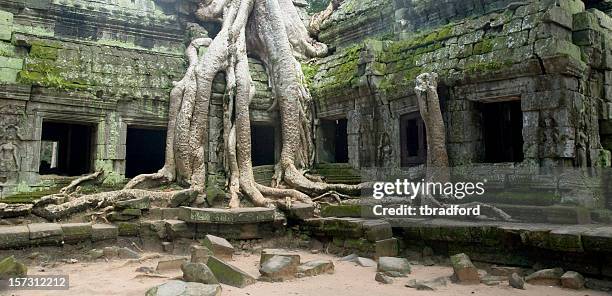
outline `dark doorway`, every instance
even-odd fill
[[[349,160],[348,155],[348,142],[347,123],[347,119],[339,119],[335,120],[320,120],[319,147],[319,162],[326,163],[348,163]]]
[[[484,161],[489,163],[512,162],[521,162],[523,159],[523,146],[522,127],[523,123],[520,100],[491,103],[484,103],[480,104],[480,109],[482,116],[483,138],[485,154]]]
[[[401,165],[404,167],[415,166],[423,164],[426,162],[427,152],[426,129],[419,112],[414,112],[400,116],[400,121]]]
[[[268,125],[251,125],[251,150],[252,160],[253,166],[270,165],[275,164],[275,127]]]
[[[165,151],[166,129],[152,129],[127,127],[126,150],[126,169],[125,176],[129,178],[142,174],[152,173],[156,172],[163,167],[165,158]]]
[[[43,121],[42,125],[41,144],[41,160],[39,170],[39,174],[53,174],[69,176],[76,176],[92,172],[94,139],[94,126],[89,124],[55,122]]]

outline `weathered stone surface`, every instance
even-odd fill
[[[480,281],[478,271],[467,255],[463,253],[457,254],[450,257],[454,272],[454,276],[456,280],[460,283],[467,284],[478,284]]]
[[[612,250],[612,227],[601,227],[588,231],[584,232],[581,237],[584,249],[587,251],[603,251]]]
[[[93,249],[89,251],[88,254],[89,255],[91,259],[98,259],[103,257],[104,255],[104,254],[103,250],[97,249]]]
[[[399,254],[399,250],[398,241],[396,238],[391,238],[387,239],[381,240],[375,242],[375,249],[374,256],[377,257],[393,257],[398,255]]]
[[[111,246],[113,247],[107,247],[103,248],[103,254],[105,258],[110,259],[117,258],[119,255],[119,248],[115,246]]]
[[[17,261],[14,256],[10,256],[5,258],[0,261],[0,280],[7,279],[11,277],[23,277],[27,275],[27,267],[22,263]]]
[[[162,272],[164,271],[180,269],[182,264],[187,262],[187,258],[182,257],[184,258],[178,258],[159,260],[155,270],[158,272]]]
[[[560,268],[556,268],[552,269],[545,269],[537,271],[525,277],[525,282],[535,285],[549,285],[547,286],[556,285],[560,285],[561,277],[563,274],[563,270]]]
[[[366,267],[376,267],[377,265],[376,261],[372,260],[372,259],[361,257],[357,257],[355,260],[355,261],[359,266]]]
[[[232,265],[224,262],[220,259],[213,256],[208,259],[207,265],[213,273],[219,282],[225,284],[236,287],[241,288],[245,287],[256,282],[255,278],[247,273]]]
[[[0,248],[3,249],[22,247],[29,245],[29,230],[27,226],[2,226],[0,229],[0,237],[3,239],[0,239]]]
[[[287,216],[290,218],[302,220],[314,217],[314,212],[315,208],[314,205],[310,204],[300,203],[295,203],[291,205],[291,208],[284,210],[287,212]]]
[[[496,265],[492,265],[490,268],[490,274],[496,276],[509,276],[513,274],[513,273],[522,274],[523,270],[523,269],[519,267],[503,266]]]
[[[509,278],[509,285],[514,288],[519,289],[524,289],[524,279],[516,273],[512,273]]]
[[[61,224],[61,228],[63,232],[64,237],[64,241],[68,243],[72,243],[90,240],[92,235],[92,225],[89,223],[64,223],[66,224]]]
[[[218,284],[219,282],[213,273],[207,265],[203,263],[198,263],[184,262],[180,267],[183,273],[183,279],[188,282],[197,282],[205,284]]]
[[[255,208],[257,207],[249,208],[228,209],[208,208],[200,208],[182,207],[179,216],[181,220],[191,223],[256,223],[273,221],[275,216],[273,209],[267,208]]]
[[[404,286],[408,287],[416,289],[416,290],[431,291],[437,290],[440,287],[446,286],[448,281],[448,277],[440,277],[430,280],[425,280],[425,281],[413,279],[409,280],[407,284]]]
[[[339,259],[341,261],[346,261],[351,262],[355,261],[358,257],[358,255],[354,253],[350,254]]]
[[[410,274],[411,270],[410,264],[407,259],[403,258],[389,257],[380,257],[378,260],[377,271],[386,272],[397,272],[403,276]]]
[[[119,258],[124,259],[138,259],[141,257],[140,254],[126,247],[124,247],[119,249],[118,250],[118,254]]]
[[[56,223],[33,223],[28,225],[30,236],[30,240],[32,244],[58,244],[62,243],[63,239],[63,233],[62,229],[60,225]]]
[[[191,258],[190,257],[190,262],[195,263],[202,263],[206,264],[208,260],[208,258],[214,255],[212,251],[206,247],[205,246],[197,245],[193,245],[195,246],[191,246],[190,252]]]
[[[264,249],[261,251],[260,258],[260,265],[262,264],[274,256],[278,256],[289,257],[298,265],[300,265],[300,258],[299,254],[283,249]]]
[[[117,225],[118,231],[118,236],[138,236],[140,232],[140,223],[138,222],[119,222],[115,225]]]
[[[259,270],[262,276],[260,280],[270,281],[274,282],[278,281],[282,281],[294,278],[298,268],[299,262],[290,257],[276,255],[264,261]]]
[[[309,261],[298,266],[297,272],[306,276],[314,276],[325,273],[331,274],[334,273],[334,265],[332,261],[328,260],[312,260],[314,261]]]
[[[0,203],[0,218],[7,218],[24,216],[29,215],[31,211],[33,206],[32,204],[12,204]],[[7,71],[9,70],[7,69],[2,69]]]
[[[149,209],[151,205],[150,198],[148,197],[144,197],[142,198],[133,199],[122,201],[120,201],[115,204],[115,208],[118,209],[137,209],[142,210]]]
[[[116,226],[108,224],[93,224],[92,227],[92,241],[112,240],[116,239],[118,235],[118,229]]]
[[[585,279],[584,278],[580,273],[573,271],[566,271],[561,277],[561,283],[562,287],[570,289],[580,289],[584,288],[585,283]]]
[[[192,282],[187,282],[172,280],[156,287],[150,289],[146,292],[145,296],[192,296],[196,295],[201,296],[221,296],[221,286],[217,284],[212,284],[210,285]]]
[[[169,239],[173,240],[181,238],[188,238],[193,239],[195,236],[195,227],[192,225],[188,225],[186,222],[178,220],[164,220],[166,227],[166,233]]]
[[[484,275],[486,276],[481,276],[480,282],[484,284],[490,286],[498,285],[508,280],[508,277],[506,276],[500,276],[488,275]]]
[[[223,238],[212,235],[206,235],[202,242],[203,245],[213,252],[216,257],[224,259],[231,259],[234,252],[234,248],[228,241]]]
[[[391,284],[393,283],[393,279],[390,277],[381,272],[377,272],[375,276],[375,280],[378,282],[385,284]]]

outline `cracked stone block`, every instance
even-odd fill
[[[249,208],[229,209],[207,208],[200,208],[182,207],[179,217],[183,221],[191,223],[254,223],[274,221],[275,216],[274,209],[266,208]]]
[[[225,259],[231,260],[234,252],[234,248],[228,241],[223,238],[212,235],[206,235],[202,243],[205,246],[212,251],[215,256],[220,258]]]

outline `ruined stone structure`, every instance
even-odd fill
[[[592,0],[586,5],[579,0],[545,0],[520,3],[513,1],[436,1],[346,0],[322,27],[318,38],[334,51],[329,57],[302,64],[314,99],[318,172],[328,177],[328,181],[354,182],[360,178],[348,168],[418,166],[426,161],[425,133],[414,92],[414,78],[422,72],[436,71],[440,78],[439,92],[447,131],[447,146],[451,165],[480,167],[488,174],[509,178],[516,167],[609,167],[612,144],[612,63],[610,42],[612,22],[607,5]],[[190,39],[207,34],[189,14],[196,2],[184,1],[122,1],[116,2],[31,0],[23,2],[0,0],[0,47],[0,124],[0,185],[4,196],[28,186],[48,186],[40,175],[55,174],[74,176],[103,168],[107,184],[121,182],[123,178],[156,171],[163,164],[164,132],[167,119],[168,96],[174,80],[180,79],[185,71],[184,48]],[[273,104],[265,68],[252,59],[251,70],[258,92],[250,108],[253,125],[253,157],[257,181],[267,183],[278,157],[280,133],[277,114],[266,110]],[[210,110],[209,179],[222,181],[222,117],[223,77],[218,77]],[[603,206],[591,199],[579,202],[591,206]],[[558,180],[552,180],[552,189],[563,189]],[[204,24],[211,36],[219,29]]]

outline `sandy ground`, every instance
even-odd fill
[[[222,295],[267,296],[295,295],[330,296],[355,295],[431,295],[444,296],[467,295],[494,295],[498,296],[513,295],[560,296],[566,295],[587,296],[609,295],[608,293],[589,290],[574,291],[555,287],[526,285],[526,290],[514,289],[505,284],[499,286],[473,285],[461,285],[451,284],[436,291],[418,291],[403,286],[410,279],[420,279],[425,280],[452,274],[452,268],[436,266],[427,267],[415,265],[410,277],[395,279],[394,284],[384,285],[374,281],[375,267],[367,268],[358,266],[353,263],[339,261],[338,257],[321,254],[313,254],[298,250],[303,262],[315,259],[331,259],[335,265],[335,273],[297,279],[280,283],[272,283],[260,282],[242,289],[224,285]],[[135,269],[142,266],[156,267],[158,258],[141,263],[126,264],[126,260],[100,261],[71,264],[61,263],[54,267],[45,267],[45,272],[40,272],[40,267],[30,266],[30,274],[68,274],[70,278],[70,291],[22,291],[0,292],[0,295],[30,296],[79,295],[143,295],[147,289],[181,275],[180,269],[163,274],[166,278],[145,277]],[[237,255],[231,263],[256,276],[259,276],[258,269],[259,255]]]

